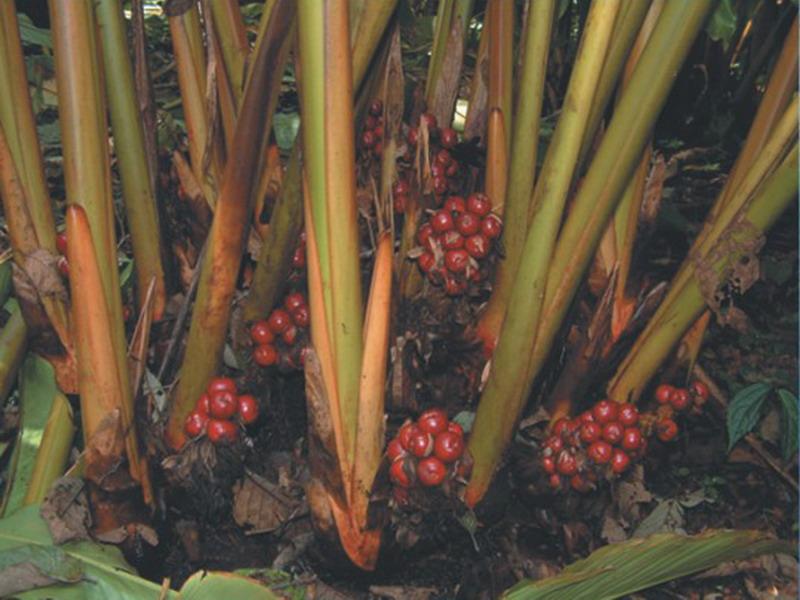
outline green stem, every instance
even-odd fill
[[[15,377],[27,350],[27,327],[18,304],[13,300],[4,306],[11,313],[0,334],[0,403],[4,402],[15,383]]]

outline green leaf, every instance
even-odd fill
[[[20,373],[20,397],[21,417],[20,426],[8,476],[10,484],[6,487],[0,514],[9,515],[22,506],[47,420],[57,391],[53,368],[47,361],[29,353],[22,366]]]
[[[277,145],[282,150],[288,150],[292,148],[300,125],[300,118],[297,112],[287,113],[276,112],[273,118],[273,128]]]
[[[732,399],[727,410],[727,425],[729,440],[728,451],[730,451],[741,438],[752,430],[761,418],[762,410],[765,400],[772,388],[769,384],[759,382],[746,387],[739,391]]]
[[[17,13],[21,40],[25,44],[44,46],[52,49],[53,44],[51,34],[49,30],[36,27],[28,16],[23,13]]]
[[[7,597],[18,592],[59,583],[78,583],[84,576],[84,572],[81,562],[69,556],[58,548],[28,545],[0,551],[0,597]]]
[[[794,556],[794,544],[785,541],[770,539],[763,532],[751,530],[734,531],[722,530],[710,530],[699,535],[685,536],[674,534],[658,534],[642,539],[635,539],[601,548],[582,560],[568,566],[558,575],[533,582],[523,581],[506,592],[503,597],[507,600],[569,599],[574,600],[611,600],[681,577],[710,568],[722,562],[743,559],[764,553],[785,553]]]
[[[783,416],[782,423],[782,428],[781,445],[784,459],[788,459],[796,453],[798,449],[798,400],[797,396],[787,389],[779,389],[777,392],[780,402]]]
[[[7,259],[7,261],[0,263],[0,306],[4,305],[11,292],[11,280],[12,272],[11,261]]]
[[[733,6],[732,0],[722,0],[718,5],[709,20],[706,30],[710,38],[715,41],[721,41],[723,45],[723,49],[727,50],[730,43],[736,31],[737,23],[737,16]]]
[[[250,600],[278,600],[278,596],[255,580],[232,573],[220,572],[198,572],[191,576],[180,590],[179,600],[217,600],[221,598],[246,598]]]

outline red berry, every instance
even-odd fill
[[[290,346],[294,345],[297,337],[298,331],[297,326],[292,325],[284,331],[281,335],[282,340],[286,345]]]
[[[690,391],[696,405],[701,406],[707,401],[710,396],[710,391],[707,385],[701,381],[695,380],[690,384]]]
[[[250,336],[253,342],[257,344],[264,344],[271,343],[274,339],[274,335],[268,325],[266,320],[260,320],[253,324],[250,331]]]
[[[418,257],[418,263],[421,270],[426,273],[430,271],[434,267],[436,262],[433,253],[426,251]]]
[[[466,289],[467,285],[465,281],[462,281],[449,274],[445,278],[445,293],[450,296],[457,296],[463,294]]]
[[[434,159],[435,163],[439,164],[445,167],[447,167],[453,160],[448,150],[444,149],[440,149],[436,154]]]
[[[657,438],[663,442],[668,442],[674,440],[678,433],[678,426],[674,420],[667,418],[658,422],[656,426]]]
[[[409,487],[411,484],[411,479],[409,476],[409,469],[406,468],[408,464],[410,469],[409,459],[401,459],[395,461],[391,464],[389,473],[392,481],[395,485],[405,488]]]
[[[406,137],[409,144],[416,147],[418,140],[418,131],[417,127],[409,127],[407,133]]]
[[[227,420],[209,419],[207,426],[207,434],[210,441],[215,444],[224,444],[234,442],[238,436],[238,427],[232,422]]]
[[[237,394],[237,387],[235,382],[233,379],[225,377],[218,377],[216,378],[212,378],[207,387],[207,391],[209,395],[213,395],[215,392],[222,391],[227,391]]]
[[[383,148],[383,144],[381,141],[377,141],[374,145],[372,149],[373,153],[375,157],[380,157],[382,154]]]
[[[295,309],[291,312],[291,317],[294,323],[297,327],[304,328],[308,328],[310,321],[310,317],[309,310],[307,306],[302,306]]]
[[[405,213],[407,207],[410,201],[409,195],[404,194],[399,194],[394,196],[393,202],[393,206],[396,213],[400,214]]]
[[[457,423],[453,421],[448,421],[447,431],[451,432],[463,437],[464,432],[462,426]]]
[[[554,424],[552,430],[552,435],[557,436],[562,436],[567,430],[569,424],[570,418],[559,418]]]
[[[364,122],[364,130],[370,130],[375,128],[378,124],[378,120],[375,116],[371,115],[367,115]]]
[[[427,112],[420,115],[420,121],[426,123],[429,130],[435,130],[437,127],[437,118],[432,114]]]
[[[376,145],[377,147],[377,144],[382,142],[382,140],[384,133],[383,125],[377,124],[373,130],[377,140]]]
[[[691,397],[688,390],[681,388],[676,388],[670,398],[670,405],[677,411],[683,411],[690,407],[691,403]]]
[[[628,469],[631,461],[629,455],[625,452],[619,449],[615,449],[611,458],[611,467],[613,472],[617,474],[622,473]]]
[[[306,260],[305,249],[299,246],[294,252],[292,259],[292,264],[293,268],[297,269],[301,269],[305,268]]]
[[[393,438],[387,446],[386,455],[390,462],[393,462],[397,460],[406,456],[407,454],[406,450],[403,447],[398,438]]]
[[[404,449],[409,450],[410,448],[410,438],[420,432],[419,428],[413,423],[409,421],[404,424],[398,431],[397,437]]]
[[[238,412],[240,420],[245,424],[250,424],[256,421],[259,415],[259,404],[254,396],[247,394],[239,395],[238,402]]]
[[[636,427],[629,427],[624,430],[621,445],[623,449],[633,452],[640,448],[643,440],[640,429]]]
[[[184,430],[187,435],[192,438],[200,436],[205,432],[208,418],[197,411],[192,411],[187,416],[184,425]]]
[[[602,431],[602,436],[604,440],[612,444],[618,444],[622,439],[624,431],[620,423],[615,421],[604,424]]]
[[[661,384],[656,388],[655,395],[656,400],[660,404],[665,404],[669,403],[672,396],[675,390],[673,386],[666,384]]]
[[[253,353],[253,361],[260,366],[265,367],[273,365],[277,363],[279,358],[278,352],[274,346],[270,344],[265,344],[257,346]]]
[[[57,234],[56,239],[56,247],[59,253],[66,256],[67,250],[67,240],[66,233],[62,232]]]
[[[456,250],[464,247],[464,238],[458,231],[453,230],[443,233],[441,239],[442,245],[445,250]]]
[[[634,404],[627,403],[619,405],[619,411],[618,418],[621,424],[627,427],[633,426],[637,424],[639,419],[638,411]]]
[[[393,185],[392,190],[394,195],[402,195],[410,193],[410,185],[407,180],[403,179],[398,179]]]
[[[448,183],[447,179],[445,175],[438,176],[433,176],[433,187],[434,193],[438,196],[444,195],[448,190]]]
[[[417,233],[417,239],[420,245],[427,249],[431,246],[428,243],[432,235],[434,234],[432,226],[430,223],[424,223],[419,229]]]
[[[468,211],[480,217],[487,216],[491,209],[491,204],[488,197],[484,193],[477,192],[470,195],[467,199],[467,207]]]
[[[210,398],[207,393],[203,393],[198,400],[197,405],[196,403],[195,411],[207,418],[209,414],[210,408]]]
[[[552,435],[546,439],[544,443],[544,447],[550,449],[552,453],[556,453],[563,449],[563,441],[561,437],[556,435]]]
[[[431,165],[431,175],[434,179],[439,178],[446,178],[446,168],[443,164],[435,163]]]
[[[465,249],[474,259],[483,259],[488,253],[489,247],[489,243],[486,237],[482,234],[478,233],[467,238],[465,242]]]
[[[446,268],[453,273],[459,273],[465,271],[469,262],[469,255],[466,250],[457,249],[455,250],[446,251],[444,259]]]
[[[611,460],[613,449],[611,445],[604,441],[597,441],[590,445],[587,451],[588,456],[595,464],[604,464]]]
[[[592,422],[583,423],[580,430],[580,438],[582,442],[590,444],[600,439],[602,431],[601,427],[599,424]]]
[[[64,278],[69,278],[70,272],[69,263],[66,257],[63,256],[57,259],[57,267],[59,271]]]
[[[369,114],[375,117],[377,117],[381,115],[383,111],[383,104],[380,99],[376,99],[371,102],[369,109]]]
[[[431,217],[430,223],[433,231],[437,233],[443,233],[446,231],[452,230],[454,226],[453,220],[450,212],[443,210],[439,210]]]
[[[462,456],[464,448],[464,442],[461,436],[453,432],[445,431],[436,436],[434,444],[434,452],[435,456],[445,463],[449,463],[454,462]]]
[[[598,423],[603,424],[616,420],[618,416],[618,404],[607,400],[602,400],[595,405],[592,412],[595,419]]]
[[[447,469],[441,460],[432,456],[419,461],[416,471],[417,478],[422,485],[428,487],[440,485],[444,480],[447,473]]]
[[[480,230],[481,222],[480,218],[469,212],[464,213],[459,215],[456,220],[456,228],[458,232],[465,236],[471,236],[476,234]]]
[[[576,491],[583,493],[589,491],[590,487],[588,483],[584,477],[580,474],[575,474],[570,480],[570,484],[572,488]]]
[[[295,292],[287,295],[284,301],[284,306],[290,313],[294,310],[298,308],[306,306],[306,302],[305,298],[301,292]]]
[[[411,454],[420,458],[427,457],[432,453],[434,444],[433,436],[430,434],[419,430],[411,436],[408,443],[408,449]]]
[[[483,219],[481,223],[481,231],[489,240],[494,239],[500,236],[502,232],[502,223],[499,218],[494,215],[489,215]]]
[[[268,327],[276,334],[280,334],[290,327],[291,323],[291,316],[284,310],[280,308],[273,310],[268,319]]]
[[[417,421],[417,426],[421,431],[435,435],[447,431],[447,427],[449,422],[447,415],[443,409],[429,409],[421,414]]]
[[[577,471],[577,462],[574,455],[566,450],[562,450],[558,455],[556,461],[556,466],[559,473],[568,476],[574,475]]]
[[[226,391],[219,391],[210,394],[209,411],[210,417],[217,419],[229,419],[236,413],[238,405],[237,401],[237,397],[234,392]]]
[[[556,465],[555,461],[552,457],[548,456],[542,458],[542,466],[545,472],[551,475],[556,472]]]
[[[459,196],[451,196],[444,202],[443,209],[452,213],[460,214],[466,212],[466,204],[463,198]]]
[[[456,132],[453,128],[445,127],[441,129],[440,136],[440,140],[443,147],[447,148],[451,148],[456,145],[458,141],[458,137]]]
[[[452,180],[459,174],[459,164],[454,160],[446,167],[446,175],[451,178],[450,182],[451,189],[457,189],[458,185],[458,182]]]
[[[555,489],[559,489],[561,486],[561,479],[559,475],[557,474],[552,474],[550,477],[549,482],[550,486]]]
[[[578,420],[582,423],[594,423],[594,418],[591,411],[587,410],[585,411],[579,415]]]
[[[372,130],[365,130],[361,136],[361,143],[363,147],[369,148],[375,145],[376,141],[376,136]]]

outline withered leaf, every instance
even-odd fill
[[[75,540],[82,540],[89,539],[89,529],[92,523],[84,482],[80,479],[72,477],[62,477],[55,482],[46,496],[41,506],[40,512],[42,519],[46,522],[53,540],[56,545]]]

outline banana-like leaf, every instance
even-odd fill
[[[786,553],[794,556],[797,547],[788,542],[769,538],[762,532],[751,530],[711,530],[698,535],[656,534],[643,539],[636,539],[606,546],[594,552],[590,556],[567,567],[558,575],[534,582],[522,581],[503,595],[504,600],[541,600],[545,599],[596,600],[610,600],[712,567],[722,562],[743,559],[764,553]]]
[[[245,598],[249,600],[277,600],[278,597],[256,580],[232,573],[224,572],[198,572],[191,576],[182,587],[178,599],[183,600],[216,600],[220,598]]]

